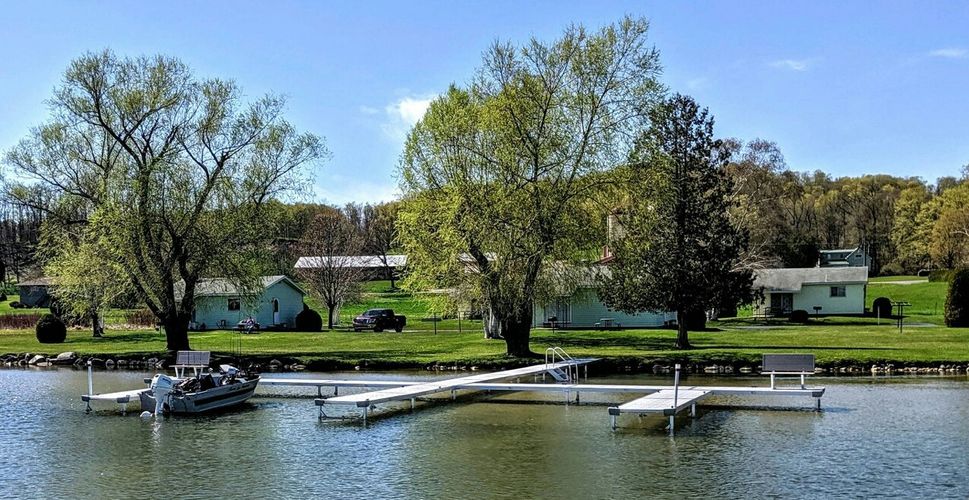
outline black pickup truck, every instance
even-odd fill
[[[393,329],[397,332],[401,332],[406,324],[406,318],[402,315],[395,315],[393,309],[370,309],[353,319],[353,331],[370,330],[377,332]]]

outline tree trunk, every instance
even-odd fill
[[[100,320],[100,316],[96,310],[94,310],[90,313],[90,317],[92,324],[92,332],[94,338],[98,338],[103,337],[104,329],[103,324]]]
[[[336,307],[335,305],[329,305],[328,308],[328,320],[327,329],[332,331],[333,327],[333,318]]]
[[[501,339],[502,337],[501,324],[496,313],[490,305],[483,315],[483,326],[485,339]]]
[[[391,286],[391,290],[396,290],[394,268],[388,266],[387,268]]]
[[[680,349],[690,349],[691,347],[688,338],[687,321],[688,323],[687,313],[681,308],[677,312],[677,330],[678,330],[675,348]]]
[[[182,350],[190,350],[188,334],[188,325],[190,320],[190,316],[186,314],[179,314],[171,311],[167,316],[161,320],[166,332],[167,349],[170,353]]]
[[[532,314],[532,309],[530,305],[528,307],[518,308],[516,312],[509,314],[502,322],[502,333],[506,342],[507,355],[518,357],[533,358],[538,355],[531,351],[529,345]]]

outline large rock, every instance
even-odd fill
[[[72,352],[65,352],[58,354],[55,358],[51,360],[51,363],[57,365],[69,365],[73,364],[77,358],[76,353]]]
[[[46,357],[40,354],[34,356],[28,361],[28,365],[35,365],[41,362],[46,362]]]

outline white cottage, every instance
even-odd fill
[[[866,291],[868,272],[868,267],[818,267],[814,268],[795,268],[763,269],[755,272],[754,288],[762,288],[765,296],[758,308],[760,312],[777,316],[790,314],[792,310],[804,310],[811,314],[832,315],[861,315],[865,313]]]

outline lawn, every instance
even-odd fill
[[[868,279],[869,283],[887,282],[898,281],[928,281],[928,278],[924,276],[908,275],[896,275],[894,276],[886,276],[872,277]]]
[[[695,349],[688,351],[672,350],[675,330],[555,331],[540,329],[533,332],[532,349],[540,353],[548,346],[560,346],[574,356],[591,356],[605,358],[635,358],[640,361],[671,360],[702,362],[756,361],[764,352],[812,352],[820,365],[865,364],[888,362],[915,364],[969,363],[969,329],[951,329],[935,326],[909,327],[901,335],[890,321],[877,326],[874,319],[823,318],[808,325],[794,325],[781,321],[765,325],[740,318],[713,324],[713,330],[689,334]],[[470,364],[502,360],[504,349],[503,342],[484,340],[479,330],[462,332],[441,329],[437,334],[427,331],[407,331],[403,333],[341,332],[302,333],[298,332],[267,332],[246,336],[226,331],[192,333],[191,340],[194,349],[230,352],[233,341],[240,341],[245,355],[289,356],[308,361],[323,359],[355,364],[364,361],[418,366],[433,362]],[[131,355],[135,354],[154,355],[164,352],[164,338],[155,331],[109,331],[105,339],[92,339],[88,331],[71,331],[66,343],[55,346],[37,344],[32,331],[0,331],[0,352],[40,352],[50,354],[71,350],[80,354]]]
[[[925,365],[969,362],[969,329],[950,329],[940,326],[947,284],[926,282],[906,285],[872,283],[868,289],[867,305],[880,296],[911,302],[904,333],[899,334],[892,319],[823,317],[805,325],[794,325],[783,319],[765,323],[740,317],[711,323],[711,331],[690,333],[693,351],[673,351],[674,330],[566,331],[533,330],[532,350],[541,353],[547,346],[561,346],[572,355],[611,358],[636,358],[628,362],[650,362],[656,359],[703,362],[756,361],[764,352],[813,352],[821,365],[892,363]],[[192,348],[228,353],[239,340],[246,355],[297,357],[305,361],[328,360],[354,364],[364,361],[389,364],[419,366],[434,362],[469,364],[503,361],[504,343],[483,339],[481,321],[449,319],[435,322],[427,319],[433,315],[430,302],[389,287],[389,282],[368,282],[361,301],[345,306],[342,315],[345,325],[351,316],[371,307],[389,307],[409,318],[404,334],[361,332],[268,332],[245,336],[226,331],[191,333]],[[164,339],[157,331],[109,329],[105,339],[93,339],[88,330],[72,330],[65,345],[51,346],[38,344],[30,330],[0,330],[0,352],[39,352],[49,354],[70,350],[80,354],[127,355],[158,355],[165,351]]]

